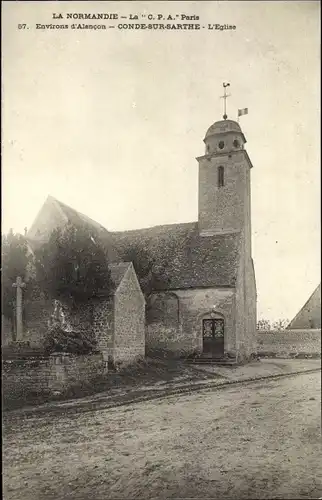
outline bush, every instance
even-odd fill
[[[62,352],[81,355],[82,354],[88,354],[94,351],[96,346],[95,340],[89,336],[85,335],[84,332],[70,331],[65,331],[60,324],[56,324],[51,326],[44,340],[44,349],[46,354]]]
[[[95,297],[102,292],[109,294],[113,288],[113,284],[108,264],[108,254],[103,244],[97,236],[93,237],[90,230],[85,227],[77,227],[70,224],[63,229],[57,229],[53,231],[48,242],[35,251],[35,258],[36,280],[41,291],[47,296],[53,299],[68,300],[72,299],[78,302],[87,301],[90,297]]]

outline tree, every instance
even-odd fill
[[[16,291],[12,285],[16,280],[17,276],[20,276],[23,280],[27,280],[27,270],[31,257],[28,253],[28,247],[26,239],[21,235],[10,230],[7,235],[2,235],[2,313],[4,316],[12,321],[12,332],[14,329],[14,312],[16,295]]]
[[[113,285],[108,263],[107,252],[97,235],[93,235],[88,227],[69,225],[62,229],[57,229],[53,231],[48,242],[35,251],[35,259],[36,279],[42,292],[50,299],[55,299],[55,308],[49,324],[48,332],[44,339],[44,348],[47,353],[60,352],[65,352],[77,354],[86,354],[95,350],[96,342],[91,331],[80,331],[69,323],[64,321],[63,306],[68,304],[68,308],[72,308],[78,304],[103,293],[109,294]]]
[[[100,241],[86,227],[77,227],[70,224],[63,229],[57,229],[53,231],[48,242],[35,252],[36,278],[43,292],[52,299],[72,299],[79,302],[98,295],[102,292],[110,292],[112,282],[108,262],[107,253]]]
[[[262,330],[269,331],[271,329],[271,325],[269,320],[263,319],[259,319],[257,323],[257,330]]]
[[[169,264],[165,257],[156,258],[152,257],[148,251],[141,247],[132,245],[122,252],[122,260],[126,262],[132,262],[136,273],[141,284],[142,290],[148,300],[150,295],[156,286],[160,287],[160,285],[165,288],[169,287],[170,281],[166,276],[165,270]]]
[[[285,329],[288,325],[290,321],[289,319],[277,319],[279,320],[275,320],[272,325],[273,330],[281,331]]]
[[[257,323],[257,330],[262,330],[267,331],[274,330],[281,331],[285,329],[286,328],[290,321],[287,319],[279,319],[274,321],[270,321],[265,319],[259,319]]]

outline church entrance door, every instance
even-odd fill
[[[203,319],[203,353],[208,357],[219,358],[224,355],[224,319],[217,318],[213,319]]]

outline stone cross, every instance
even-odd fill
[[[16,342],[23,341],[23,331],[22,310],[22,289],[26,286],[23,282],[21,277],[17,277],[16,281],[12,286],[17,289],[16,290]]]

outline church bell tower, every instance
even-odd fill
[[[245,250],[251,257],[251,211],[250,172],[252,165],[245,147],[246,140],[238,122],[228,119],[225,111],[224,119],[216,122],[209,128],[204,138],[205,148],[205,154],[197,159],[199,166],[199,212],[198,219],[200,235],[205,237],[215,235],[234,233],[239,232],[243,234],[245,243]]]

